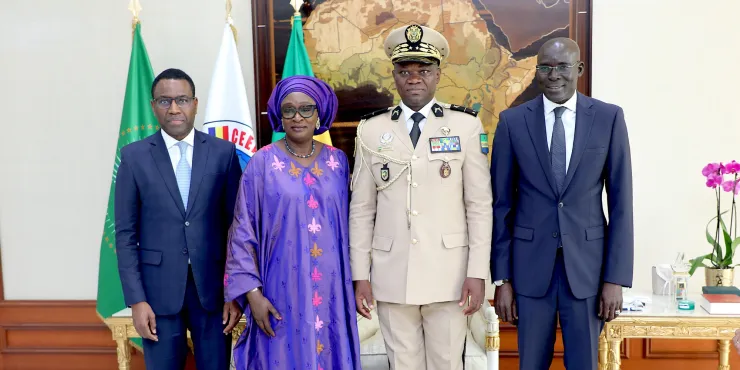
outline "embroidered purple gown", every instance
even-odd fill
[[[323,146],[312,165],[305,168],[274,144],[260,149],[250,160],[241,179],[233,223],[230,231],[224,283],[226,300],[237,299],[244,310],[247,325],[233,351],[237,370],[336,370],[361,369],[354,294],[349,265],[348,224],[348,194],[349,172],[347,157],[342,151],[330,146]],[[261,284],[264,295],[281,315],[282,321],[269,316],[276,337],[270,338],[257,326],[246,303],[246,293]]]

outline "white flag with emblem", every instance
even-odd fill
[[[251,118],[244,81],[233,32],[228,22],[224,27],[222,42],[213,73],[204,120],[203,131],[209,134],[231,142],[235,144],[242,169],[257,150],[257,145],[254,127]]]

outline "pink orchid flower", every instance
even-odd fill
[[[708,177],[711,175],[721,174],[724,167],[721,163],[708,163],[702,170],[702,175],[706,177]]]
[[[739,163],[734,160],[731,161],[731,162],[726,165],[725,166],[725,172],[729,174],[733,174],[740,173],[740,163]]]
[[[722,187],[725,192],[733,192],[735,195],[740,194],[740,180],[730,180],[722,183]]]

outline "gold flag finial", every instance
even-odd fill
[[[230,24],[234,23],[233,22],[232,17],[231,19],[232,4],[231,0],[226,0],[226,21]]]
[[[291,2],[291,4],[295,11],[294,16],[296,15],[300,15],[300,13],[299,11],[301,6],[303,2],[302,0],[290,0]]]
[[[232,3],[231,0],[226,0],[226,21],[229,25],[232,31],[234,38],[235,43],[237,43],[237,31],[233,23],[233,20],[231,16],[232,7]]]
[[[142,9],[140,4],[138,0],[130,0],[130,2],[128,8],[132,13],[133,17],[133,21],[132,22],[134,27],[139,21],[139,17],[138,19],[139,14]]]

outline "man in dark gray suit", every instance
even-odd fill
[[[494,198],[494,229],[491,262],[492,278],[496,285],[495,308],[503,320],[517,324],[521,370],[547,370],[552,362],[557,321],[561,327],[565,349],[564,362],[568,370],[597,369],[598,336],[605,322],[616,318],[622,307],[622,287],[631,287],[633,274],[633,209],[631,164],[629,140],[622,108],[576,93],[577,81],[584,69],[577,43],[564,37],[546,42],[539,51],[536,79],[542,95],[517,107],[502,112],[494,137],[491,170]],[[605,187],[607,193],[609,222],[607,224],[602,204],[602,191]]]

